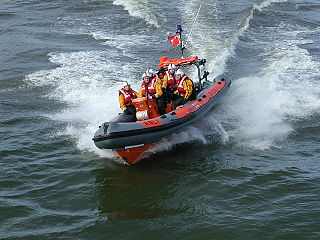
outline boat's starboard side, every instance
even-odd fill
[[[143,152],[149,149],[154,143],[162,140],[168,137],[173,133],[177,133],[185,128],[185,126],[190,124],[207,112],[215,105],[217,104],[222,92],[224,92],[231,83],[232,81],[221,75],[216,78],[214,82],[209,83],[208,87],[198,95],[197,99],[185,105],[183,108],[177,109],[169,113],[156,118],[137,122],[127,123],[120,123],[115,121],[104,124],[98,129],[93,139],[97,147],[104,149],[111,149],[116,150],[119,155],[131,164],[136,162],[143,157]]]

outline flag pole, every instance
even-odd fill
[[[183,46],[182,35],[182,30],[183,32],[182,27],[183,26],[179,25],[177,27],[177,32],[176,33],[180,35],[180,49],[182,53],[182,58],[181,56],[182,60],[184,57],[183,50],[186,48]]]

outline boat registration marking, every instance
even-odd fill
[[[146,120],[139,122],[146,127],[149,127],[147,128],[151,127],[160,126],[162,123],[161,119],[148,119],[150,120]]]

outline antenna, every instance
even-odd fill
[[[183,28],[182,30],[182,25],[178,25],[177,28],[177,29],[176,33],[180,35],[180,49],[182,53],[182,57],[180,58],[184,58],[183,53],[183,49],[184,51],[185,47],[183,44],[182,38],[182,34]]]
[[[202,4],[200,4],[198,11],[193,23],[189,34],[188,33],[188,38],[186,42],[189,42],[190,37],[192,33],[193,29],[198,17],[200,10],[202,6]]]

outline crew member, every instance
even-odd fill
[[[162,83],[162,79],[158,76],[157,72],[153,69],[148,69],[146,72],[146,74],[150,77],[151,81],[154,77],[158,85],[162,87],[163,81]]]
[[[174,75],[176,68],[177,67],[173,64],[170,64],[168,67],[168,71],[166,71],[166,73],[163,79],[163,83],[162,88],[165,92],[166,90],[173,93],[177,88],[176,83],[176,81]]]
[[[132,99],[137,98],[138,94],[133,90],[131,88],[129,83],[127,82],[123,82],[123,88],[119,90],[119,100],[121,109],[124,111],[124,114],[129,115],[133,115],[135,120],[136,113],[136,109],[132,102]]]
[[[145,72],[142,76],[143,82],[142,81],[141,87],[138,94],[139,97],[148,97],[151,99],[155,99],[156,102],[158,106],[159,112],[161,115],[164,114],[165,110],[165,106],[162,99],[159,97],[161,97],[163,93],[161,89],[161,85],[157,83],[156,78],[150,79],[150,78]]]
[[[177,97],[174,101],[174,103],[175,107],[185,104],[191,97],[193,92],[194,86],[193,81],[186,75],[184,73],[182,69],[178,69],[175,73],[175,79],[178,85],[177,84],[177,89],[174,93],[178,96]]]
[[[166,72],[164,68],[162,66],[159,70],[158,75],[158,76],[163,82],[164,75],[165,77],[165,72]]]
[[[174,92],[177,88],[177,83],[175,79],[174,74],[176,70],[176,67],[173,63],[169,64],[168,69],[165,73],[165,75],[163,79],[163,84],[162,88],[164,101],[167,103],[169,103],[175,100],[176,98],[176,94],[175,96]]]

